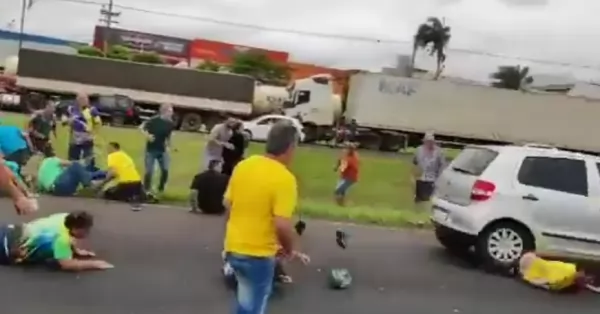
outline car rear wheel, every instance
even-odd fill
[[[460,237],[440,228],[435,228],[435,234],[437,239],[442,246],[449,252],[456,255],[462,256],[469,253],[473,243],[473,241],[467,241]]]
[[[503,270],[512,268],[518,261],[521,256],[528,251],[534,250],[535,246],[534,239],[528,229],[521,225],[513,222],[499,222],[488,227],[479,235],[477,243],[476,252],[481,259],[484,266],[487,270]]]

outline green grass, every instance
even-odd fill
[[[360,151],[360,176],[358,184],[352,188],[349,194],[348,206],[342,208],[333,204],[332,193],[338,175],[332,171],[340,150],[313,146],[303,146],[298,148],[292,168],[298,180],[301,199],[300,210],[303,215],[317,218],[392,226],[414,225],[418,221],[427,221],[426,213],[414,210],[412,203],[412,186],[410,176],[411,167],[409,155],[383,154],[365,151]],[[171,141],[178,151],[171,154],[170,178],[162,202],[182,204],[187,200],[189,184],[202,165],[203,148],[205,143],[204,136],[200,134],[177,132]],[[101,132],[101,136],[104,141],[117,141],[136,161],[139,170],[143,171],[143,159],[144,139],[137,129],[104,127]],[[67,136],[65,127],[59,127],[58,139],[54,140],[54,146],[59,156],[65,156],[67,149]],[[22,126],[26,123],[25,116],[6,114],[0,117],[1,123]],[[261,153],[263,145],[252,142],[247,155]],[[98,152],[100,166],[105,163],[104,152]],[[456,153],[449,150],[450,158]]]

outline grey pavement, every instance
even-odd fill
[[[93,200],[43,198],[41,202],[43,214],[82,209],[90,210],[96,217],[96,225],[88,245],[104,258],[116,265],[115,269],[103,272],[73,274],[40,269],[0,268],[2,287],[0,291],[0,309],[6,314],[68,314],[72,313],[127,314],[229,313],[232,295],[223,286],[219,272],[223,225],[222,218],[192,215],[180,209],[148,207],[142,212],[131,212],[125,205]],[[290,266],[295,283],[273,298],[270,313],[298,314],[303,313],[326,314],[332,313],[357,314],[434,314],[451,313],[474,314],[532,314],[597,313],[600,308],[600,296],[594,294],[556,295],[526,287],[514,280],[485,274],[447,255],[426,231],[398,231],[357,226],[341,226],[350,234],[348,250],[344,251],[336,247],[333,234],[340,225],[324,222],[311,221],[302,240],[304,249],[313,257],[311,266]],[[354,276],[354,285],[347,291],[333,291],[326,288],[326,270],[332,267],[348,267]],[[11,204],[0,199],[0,220],[8,222],[18,221]]]

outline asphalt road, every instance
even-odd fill
[[[96,225],[89,243],[101,256],[115,264],[116,268],[110,271],[78,274],[55,272],[43,269],[0,268],[0,306],[2,313],[45,314],[85,313],[94,314],[127,314],[230,313],[231,294],[224,289],[219,274],[223,224],[221,219],[192,215],[180,209],[149,207],[138,213],[130,212],[127,206],[92,200],[46,198],[41,201],[44,213],[86,209],[96,214]],[[578,295],[556,295],[526,287],[510,279],[484,274],[448,256],[425,231],[396,231],[355,226],[343,226],[350,235],[348,250],[343,251],[335,246],[334,233],[338,226],[323,222],[310,222],[302,243],[314,261],[309,267],[294,266],[289,269],[297,282],[272,300],[270,313],[298,314],[302,313],[435,314],[449,313],[478,314],[532,314],[597,313],[600,306],[600,296],[586,293]],[[347,291],[330,291],[325,286],[325,270],[331,267],[348,267],[354,275],[354,285]],[[1,199],[1,220],[9,222],[18,221],[10,204]]]

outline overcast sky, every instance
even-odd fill
[[[418,25],[429,16],[443,17],[452,28],[452,37],[449,48],[446,74],[484,81],[498,65],[528,64],[534,73],[549,73],[575,76],[581,79],[600,79],[600,71],[575,67],[553,66],[514,59],[472,55],[451,50],[453,48],[492,52],[497,54],[600,67],[600,20],[596,16],[600,9],[600,1],[596,0],[323,0],[207,0],[199,1],[177,0],[116,0],[114,4],[277,28],[378,39],[382,42],[313,37],[287,33],[246,29],[182,18],[160,16],[123,9],[120,27],[191,38],[203,38],[289,51],[293,60],[337,67],[373,69],[394,65],[396,54],[410,52],[410,44],[392,43],[387,41],[410,41]],[[25,28],[26,32],[55,36],[80,41],[91,41],[93,29],[99,18],[98,6],[69,3],[53,0],[38,0],[29,11]],[[13,4],[6,7],[5,3],[0,13],[0,28],[19,17],[19,0],[2,0]],[[418,60],[419,66],[433,68],[434,60],[421,55]]]

